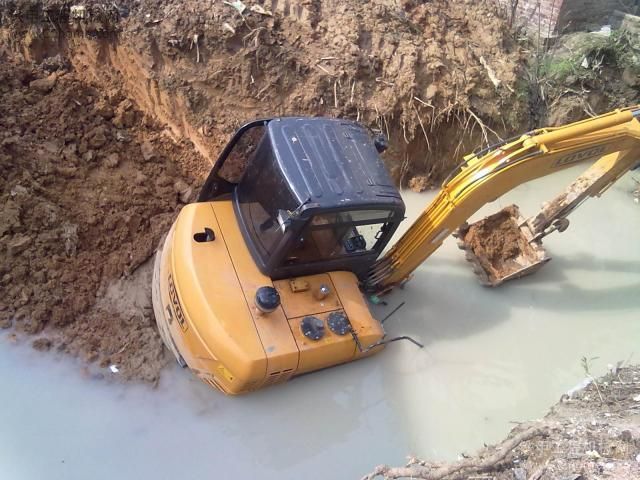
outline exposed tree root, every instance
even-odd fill
[[[404,467],[392,467],[385,465],[380,465],[372,472],[364,476],[361,480],[371,480],[377,477],[388,479],[408,478],[430,480],[452,480],[461,476],[484,472],[503,462],[507,457],[518,445],[535,437],[549,435],[549,426],[545,424],[536,424],[516,434],[494,447],[487,447],[476,456],[451,464],[443,466],[433,463],[413,459]]]

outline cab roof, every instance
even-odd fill
[[[370,132],[361,125],[352,121],[317,117],[311,118],[286,117],[272,119],[268,124],[268,132],[275,159],[292,192],[301,205],[306,203],[310,207],[322,209],[340,207],[351,208],[384,207],[404,210],[404,205],[398,191],[395,187],[376,149]]]

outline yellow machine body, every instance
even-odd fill
[[[299,324],[304,317],[312,315],[325,322],[329,314],[337,311],[345,313],[363,346],[371,345],[381,340],[384,334],[381,324],[372,317],[354,274],[350,272],[338,271],[274,281],[260,272],[244,242],[231,200],[219,200],[211,202],[196,203],[185,206],[167,236],[157,257],[154,272],[154,309],[160,332],[168,348],[202,380],[228,394],[244,393],[287,380],[293,376],[351,361],[379,351],[380,346],[361,354],[351,334],[339,335],[328,329],[320,341],[311,341],[303,335]],[[262,313],[254,303],[255,291],[261,286],[274,286],[280,295],[281,303],[274,312]],[[215,241],[194,243],[194,234],[210,228],[215,233]],[[327,296],[318,300],[317,293],[321,286],[329,287]]]
[[[382,165],[362,130],[342,121],[306,120],[282,122],[276,119],[268,121],[274,143],[264,158],[277,158],[280,177],[256,167],[252,173],[254,182],[275,177],[278,183],[262,188],[269,204],[281,192],[297,193],[294,209],[277,205],[265,222],[262,218],[252,228],[277,233],[288,241],[293,255],[264,255],[258,259],[268,266],[257,266],[254,245],[247,245],[246,233],[231,193],[242,187],[242,183],[232,184],[215,177],[225,158],[244,131],[258,123],[242,127],[223,152],[202,191],[213,196],[183,207],[156,257],[153,284],[153,307],[163,341],[183,366],[187,366],[204,381],[228,394],[246,393],[309,372],[348,362],[381,350],[384,328],[371,314],[361,290],[383,294],[401,283],[479,208],[524,182],[557,172],[583,160],[597,160],[570,190],[534,219],[530,229],[543,234],[558,220],[562,220],[588,197],[599,195],[640,161],[640,105],[558,128],[541,129],[467,157],[438,195],[390,250],[376,261],[400,220],[387,220],[371,240],[363,241],[369,225],[362,217],[381,206],[398,211],[399,193],[380,175]],[[296,230],[295,222],[314,209],[341,212],[350,201],[354,220],[337,246],[340,253],[306,259],[312,267],[310,274],[288,278],[290,270],[275,270],[274,281],[264,268],[288,268],[299,259],[305,230]],[[256,293],[261,286],[275,288],[279,297],[278,307],[268,313],[257,307]],[[324,336],[312,340],[300,327],[308,316],[324,328]],[[348,319],[348,328],[336,334],[327,319],[337,311]],[[332,271],[336,257],[347,258],[349,269]],[[315,216],[305,224],[310,230],[326,228],[323,222],[314,223]],[[264,210],[248,210],[247,217],[264,215]],[[265,153],[266,133],[257,147]],[[369,192],[370,196],[358,204],[353,201]],[[323,234],[338,235],[338,227]],[[269,260],[282,263],[269,267]]]

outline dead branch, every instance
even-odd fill
[[[536,437],[548,435],[548,426],[544,425],[535,425],[517,434],[498,445],[492,448],[488,448],[476,457],[472,457],[446,466],[438,467],[434,464],[423,462],[414,463],[404,467],[390,467],[386,465],[379,466],[372,472],[364,476],[361,480],[372,480],[377,477],[388,479],[407,478],[429,480],[443,480],[452,479],[454,475],[475,473],[487,471],[504,461],[513,450],[522,443]],[[487,455],[483,459],[483,454]]]
[[[338,76],[336,74],[331,72],[321,65],[317,64],[316,63],[315,67],[321,70],[326,74],[330,76],[334,77]]]
[[[399,187],[402,188],[405,176],[408,171],[409,167],[408,168],[409,162],[409,157],[407,153],[405,151],[404,160],[401,166],[400,170]]]
[[[470,108],[466,108],[466,110],[475,121],[480,128],[482,132],[483,138],[487,145],[491,145],[490,144],[487,132],[490,132],[494,134],[498,140],[502,141],[502,138],[492,129],[485,124]]]
[[[388,123],[385,114],[382,115],[383,121],[385,126],[387,139],[390,139],[390,132]]]
[[[423,133],[424,137],[426,141],[428,153],[429,152],[431,151],[431,147],[429,139],[424,126],[423,122],[417,109],[413,103],[411,105],[413,108],[415,112],[418,119],[419,124]]]
[[[502,82],[501,81],[497,76],[494,71],[483,56],[482,55],[478,58],[481,64],[485,69],[486,70],[489,77],[495,88],[498,89]]]

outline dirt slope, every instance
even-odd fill
[[[142,371],[140,360],[150,355],[157,360],[162,351],[150,311],[127,308],[106,308],[96,298],[102,298],[116,279],[128,276],[149,258],[181,205],[192,197],[191,184],[203,162],[187,143],[176,144],[165,135],[162,127],[138,110],[135,104],[116,89],[105,90],[80,79],[66,68],[65,61],[49,62],[49,71],[13,63],[5,58],[0,63],[0,280],[3,300],[0,305],[0,325],[31,334],[45,333],[47,338],[35,344],[46,349],[53,343],[60,349],[83,355],[88,361],[116,362],[124,366],[122,374],[154,379],[157,372]],[[127,355],[115,354],[126,345],[130,350]]]
[[[100,80],[106,71],[120,76],[124,87],[143,109],[171,127],[176,136],[190,138],[205,157],[213,160],[223,142],[240,123],[256,117],[305,114],[338,116],[359,119],[391,136],[389,164],[398,180],[405,184],[417,174],[433,183],[458,162],[461,154],[494,135],[482,125],[501,131],[517,129],[526,95],[516,83],[522,56],[504,22],[497,17],[491,2],[437,0],[428,2],[377,0],[371,2],[327,0],[321,1],[247,1],[243,3],[164,0],[123,1],[112,5],[88,1],[84,20],[70,16],[70,1],[13,1],[13,7],[4,9],[0,20],[5,27],[5,40],[13,49],[38,62],[62,50],[76,67]]]

